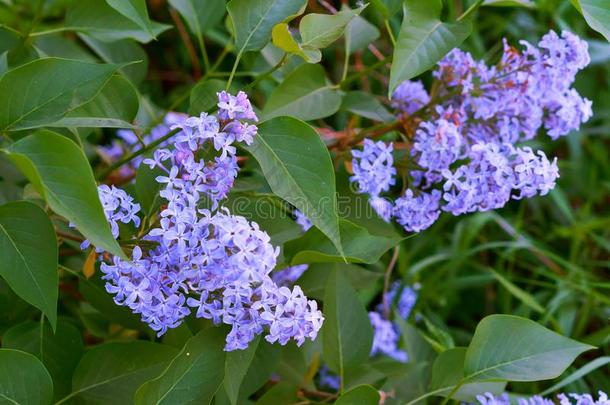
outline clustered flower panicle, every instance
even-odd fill
[[[560,36],[550,30],[536,47],[522,40],[523,52],[505,43],[503,55],[498,65],[490,66],[476,60],[468,53],[455,48],[439,62],[433,75],[436,80],[437,96],[436,105],[425,108],[425,104],[435,103],[426,92],[421,82],[404,81],[394,92],[392,104],[403,118],[409,119],[412,114],[428,111],[430,119],[419,123],[414,132],[410,152],[415,168],[407,173],[410,181],[403,195],[393,203],[379,196],[395,184],[396,171],[393,167],[392,144],[365,139],[362,150],[352,150],[354,174],[350,180],[356,183],[359,192],[369,194],[371,204],[386,222],[393,216],[407,231],[418,232],[431,226],[444,211],[457,215],[503,207],[510,200],[548,194],[559,176],[556,158],[551,160],[544,153],[520,144],[535,137],[542,127],[553,140],[577,129],[592,116],[591,101],[582,97],[572,87],[576,73],[590,62],[586,43],[573,34],[565,31]]]
[[[145,253],[137,245],[133,250],[131,262],[114,256],[112,263],[101,263],[107,291],[113,295],[116,303],[128,307],[161,336],[170,328],[178,327],[194,308],[196,316],[232,326],[227,336],[225,350],[245,349],[256,335],[266,332],[266,340],[284,345],[293,338],[300,346],[306,338],[315,339],[324,319],[315,301],[307,299],[298,285],[289,289],[283,281],[274,282],[270,276],[280,250],[272,246],[269,236],[258,225],[219,206],[220,201],[229,193],[238,172],[235,142],[251,144],[258,130],[253,123],[257,118],[245,93],[239,92],[236,97],[222,91],[218,96],[218,116],[203,113],[198,117],[190,117],[175,121],[170,128],[179,130],[172,140],[173,148],[158,148],[151,158],[144,159],[142,163],[165,172],[155,180],[164,187],[159,194],[165,201],[157,227],[150,230],[144,239],[156,245]],[[128,205],[132,201],[122,190],[100,186],[100,194],[108,219],[115,229],[116,222],[130,220],[137,224],[138,205]],[[200,157],[205,152],[212,150],[218,155],[207,162]],[[205,195],[211,203],[211,208],[202,208],[199,203]]]
[[[576,393],[564,394],[564,393],[557,395],[559,405],[610,405],[610,400],[607,394],[602,391],[599,391],[597,401],[591,394],[574,394]],[[511,405],[511,401],[507,393],[497,396],[490,393],[485,393],[476,397],[479,405]],[[519,398],[516,402],[517,405],[554,405],[557,403],[551,399],[545,398],[539,395],[528,398]]]

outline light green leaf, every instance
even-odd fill
[[[585,19],[591,28],[604,36],[610,42],[610,8],[606,0],[577,0],[581,11]]]
[[[272,41],[275,46],[283,50],[287,53],[293,54],[299,56],[308,63],[318,63],[321,59],[321,53],[318,49],[302,47],[293,37],[289,30],[287,23],[281,23],[274,26],[272,33]]]
[[[107,4],[136,24],[154,38],[156,37],[153,31],[151,22],[149,18],[145,0],[105,0]]]
[[[81,333],[76,327],[69,323],[60,319],[57,324],[55,334],[46,322],[43,327],[37,322],[29,321],[22,323],[11,328],[4,333],[2,342],[4,348],[20,350],[34,355],[43,362],[53,380],[54,392],[54,398],[58,399],[70,393],[72,374],[83,353],[84,348]]]
[[[347,260],[348,262],[373,264],[377,262],[382,255],[400,242],[403,238],[397,234],[392,236],[370,234],[367,229],[347,220],[339,219],[339,227],[345,259],[330,240],[323,235],[318,229],[312,228],[304,235],[299,238],[286,242],[284,249],[284,254],[287,261],[293,265],[305,263],[340,262]]]
[[[380,34],[379,29],[360,16],[357,16],[350,21],[345,32],[346,50],[349,54],[365,49],[372,42],[379,38]]]
[[[74,373],[72,387],[72,393],[61,401],[74,398],[81,403],[94,404],[133,404],[133,396],[140,384],[156,376],[164,370],[177,353],[177,349],[170,346],[144,341],[133,341],[131,342],[114,342],[97,346],[87,352],[79,363]]]
[[[51,403],[53,395],[53,383],[50,375],[41,362],[31,354],[16,350],[8,349],[0,349],[0,400],[2,403],[26,405],[47,405]]]
[[[159,376],[142,384],[135,394],[135,404],[152,404],[209,404],[222,383],[225,372],[224,368],[225,360],[225,330],[217,327],[213,327],[203,330],[193,337],[189,339],[182,350]]]
[[[341,37],[347,25],[353,18],[361,13],[365,6],[355,9],[342,10],[333,15],[327,14],[319,14],[311,13],[306,15],[301,19],[299,27],[303,46],[311,47],[320,49],[328,46]]]
[[[303,64],[286,77],[282,83],[272,92],[263,110],[262,116],[265,120],[280,116],[290,116],[307,121],[327,117],[337,112],[341,104],[341,96],[337,90],[337,86],[329,84],[322,66],[315,64]]]
[[[231,19],[235,36],[235,46],[240,54],[247,51],[256,51],[262,49],[271,39],[272,30],[275,25],[292,17],[301,13],[306,4],[306,0],[231,0],[227,5],[227,9]]]
[[[483,319],[477,327],[473,338],[468,348],[465,360],[465,378],[471,381],[536,381],[557,378],[570,365],[579,354],[594,348],[557,334],[531,320],[509,315],[492,315]]]
[[[18,201],[0,206],[0,258],[0,274],[6,281],[14,292],[26,301],[41,310],[49,320],[54,330],[57,322],[58,279],[57,270],[57,263],[58,251],[54,228],[46,213],[38,206],[30,202]]]
[[[236,405],[238,401],[241,385],[253,360],[261,338],[259,335],[248,346],[245,350],[235,350],[227,353],[224,368],[225,366],[224,379],[224,387],[231,404]]]
[[[0,128],[7,130],[13,130],[39,127],[55,122],[71,110],[91,100],[104,86],[119,66],[111,64],[101,64],[54,58],[47,58],[34,61],[7,72],[0,79],[0,93],[4,95],[0,100]]]
[[[112,234],[99,199],[96,185],[91,168],[82,150],[73,142],[67,138],[56,133],[44,130],[24,138],[9,146],[6,151],[10,159],[14,162],[56,213],[66,218],[75,225],[91,243],[115,255],[126,257]]]
[[[445,397],[452,393],[452,398],[457,400],[471,403],[476,401],[476,396],[488,392],[496,395],[502,393],[506,387],[506,382],[481,382],[466,384],[462,385],[456,392],[451,393],[462,380],[464,376],[464,361],[467,349],[463,347],[457,347],[446,350],[439,354],[433,365],[429,393],[436,395]]]
[[[389,94],[391,95],[396,87],[403,81],[410,79],[422,73],[430,68],[447,53],[462,42],[470,33],[472,29],[471,22],[467,20],[459,22],[444,23],[439,19],[442,6],[441,0],[432,0],[428,2],[423,2],[419,0],[406,0],[403,21],[394,52],[390,77]]]
[[[330,369],[343,376],[345,369],[355,366],[368,359],[372,345],[373,333],[368,315],[356,292],[344,276],[342,271],[333,269],[326,286],[324,301],[324,312],[325,320],[322,330],[323,356]]]
[[[99,40],[111,42],[122,39],[131,38],[143,43],[149,42],[157,36],[171,27],[170,25],[162,24],[155,22],[150,22],[150,31],[146,30],[113,8],[104,1],[100,0],[80,0],[71,4],[67,9],[65,25],[66,29],[72,30],[88,34]],[[114,0],[115,2],[130,1],[132,0]]]
[[[342,254],[341,240],[337,212],[336,192],[334,171],[328,150],[316,132],[306,123],[290,117],[278,117],[265,122],[260,125],[253,144],[247,148],[259,163],[270,187],[276,195],[292,204],[309,218],[332,242],[338,252]]]
[[[126,78],[116,75],[110,79],[99,93],[90,101],[68,112],[63,118],[56,122],[48,125],[50,127],[91,127],[114,128],[125,128],[132,127],[131,123],[135,118],[137,114],[139,106],[139,98],[135,88]]]
[[[482,5],[484,6],[507,7],[519,7],[534,8],[537,6],[530,0],[485,0]]]
[[[176,9],[186,21],[191,33],[198,37],[202,37],[206,32],[215,26],[221,21],[225,14],[226,8],[226,0],[169,0],[170,5]]]
[[[379,392],[373,387],[369,385],[361,385],[351,389],[340,396],[335,403],[335,405],[378,405],[380,398]]]
[[[374,120],[384,122],[395,120],[395,116],[389,113],[387,109],[371,94],[363,91],[350,91],[344,95],[341,109],[346,110],[360,116]]]

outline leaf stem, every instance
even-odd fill
[[[272,67],[272,68],[262,74],[258,75],[258,77],[248,85],[245,87],[245,91],[252,88],[257,84],[263,80],[267,78],[280,68],[286,63],[288,57],[288,53],[284,53],[282,57],[277,64]]]
[[[464,13],[457,18],[457,21],[461,21],[465,19],[470,16],[473,12],[477,10],[484,0],[476,0]]]
[[[387,296],[389,288],[391,274],[396,264],[398,258],[400,245],[399,245],[394,248],[394,251],[389,264],[385,272],[384,277],[384,284],[382,296],[384,317],[385,319],[389,319],[390,309],[390,303]]]
[[[387,31],[391,42],[394,48],[395,46],[396,48],[396,40],[393,33],[388,19],[385,19],[384,22],[385,27]]]
[[[238,66],[243,53],[243,49],[238,53],[232,68],[228,81],[227,80],[226,91],[228,91],[229,90],[232,83],[232,81]]]

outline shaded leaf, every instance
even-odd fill
[[[195,36],[200,37],[210,29],[217,25],[222,19],[226,10],[226,0],[169,0],[170,5],[176,9],[185,20],[190,30]]]
[[[300,21],[299,28],[303,46],[311,47],[319,49],[324,48],[328,46],[341,37],[347,25],[353,18],[361,13],[365,6],[355,9],[342,10],[335,14],[321,14],[311,13],[304,16]]]
[[[236,350],[227,353],[224,368],[225,366],[224,379],[224,387],[231,404],[237,404],[238,402],[240,388],[243,381],[253,360],[261,338],[259,334],[252,342],[251,341],[245,350]]]
[[[591,28],[604,36],[610,42],[610,9],[606,0],[577,0],[581,11],[585,19]]]
[[[472,31],[471,21],[442,22],[439,18],[442,6],[441,0],[432,0],[428,2],[422,2],[418,0],[406,0],[403,21],[394,52],[390,77],[389,94],[391,95],[396,87],[403,81],[414,77],[429,69],[449,51],[460,44]]]
[[[112,234],[101,205],[92,171],[82,150],[73,142],[67,138],[50,131],[39,131],[34,134],[26,137],[9,146],[6,151],[9,157],[19,168],[56,213],[66,218],[71,222],[95,245],[115,255],[125,256]]]
[[[284,382],[280,382],[275,385],[269,390],[260,398],[254,403],[257,405],[266,405],[289,404],[293,404],[298,401],[297,392],[298,387],[292,383]]]
[[[23,201],[17,201],[0,206],[0,262],[0,274],[7,282],[13,291],[26,301],[41,310],[49,320],[54,330],[57,322],[58,279],[57,270],[57,261],[58,253],[54,227],[45,212],[35,204]]]
[[[327,117],[334,114],[339,108],[341,104],[341,96],[334,85],[329,84],[322,66],[315,64],[303,64],[287,76],[281,84],[274,89],[265,105],[262,114],[265,120],[280,116],[291,116],[307,121]]]
[[[225,344],[225,330],[217,327],[212,327],[203,330],[193,337],[189,339],[182,350],[159,376],[143,384],[135,393],[135,404],[209,404],[222,382],[224,374],[225,353],[223,349]]]
[[[465,376],[468,380],[525,381],[535,381],[556,378],[571,364],[578,355],[585,351],[593,349],[593,347],[570,339],[557,334],[531,320],[509,315],[492,315],[483,319],[477,327],[475,333],[466,353],[465,364]]]
[[[387,109],[371,94],[363,91],[349,91],[344,96],[341,108],[363,117],[378,121],[389,122],[395,120],[395,116],[389,113]]]
[[[342,252],[337,212],[334,169],[327,149],[316,132],[304,122],[290,117],[278,117],[265,122],[260,125],[253,144],[247,148],[259,163],[271,188],[276,195],[292,204],[303,213],[331,240],[337,251]]]
[[[380,398],[379,392],[373,387],[369,385],[361,385],[351,389],[340,396],[335,403],[335,405],[378,405]]]
[[[149,18],[145,0],[105,0],[108,5],[109,5],[124,16],[136,24],[145,31],[152,37],[155,38],[155,34],[153,31],[151,22]]]
[[[12,130],[39,127],[52,123],[61,118],[72,109],[91,100],[104,86],[119,66],[111,64],[99,64],[79,61],[54,58],[45,58],[36,60],[5,73],[0,79],[0,92],[4,95],[0,100],[0,128],[7,130]]]
[[[189,114],[199,116],[200,113],[209,111],[217,107],[218,99],[217,93],[224,90],[226,85],[226,82],[216,79],[211,79],[209,80],[204,80],[197,83],[192,89],[190,95]]]
[[[379,38],[380,34],[379,30],[376,27],[361,16],[355,16],[349,23],[345,32],[346,50],[349,54],[365,49],[369,44]]]
[[[21,351],[9,349],[0,349],[0,399],[5,403],[29,405],[47,405],[51,403],[53,395],[53,383],[51,377],[45,367],[35,356]]]

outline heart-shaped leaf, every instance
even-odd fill
[[[50,375],[41,362],[35,356],[18,350],[6,349],[0,349],[0,397],[3,403],[30,405],[46,405],[51,403],[53,394],[53,383]]]

